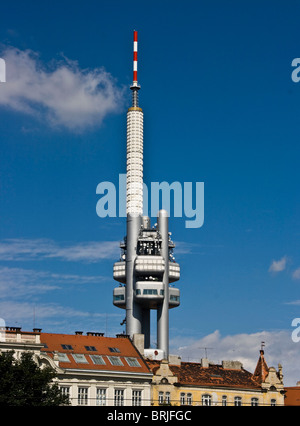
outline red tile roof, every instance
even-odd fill
[[[260,383],[264,382],[269,372],[269,369],[264,357],[264,352],[262,349],[260,352],[260,356],[258,361],[257,364],[255,371],[253,375],[256,381],[257,380],[259,384]]]
[[[150,373],[149,369],[141,355],[128,337],[116,337],[118,338],[90,335],[81,335],[40,333],[41,342],[46,346],[41,350],[53,358],[55,351],[68,357],[69,362],[59,361],[59,367],[63,369],[94,370],[101,371],[112,371],[142,373]],[[95,364],[92,359],[91,355],[101,355],[105,364]],[[76,362],[73,356],[75,354],[84,355],[85,363]],[[122,365],[113,365],[108,357],[117,357],[121,361]],[[139,364],[139,366],[133,366],[129,365],[130,360],[125,358],[134,358]],[[88,350],[87,347],[89,347],[96,350]],[[61,345],[69,345],[70,349],[66,346]]]
[[[213,364],[209,364],[209,367],[202,367],[201,363],[187,362],[181,362],[181,365],[169,365],[170,369],[174,375],[178,377],[178,385],[189,386],[229,387],[232,388],[259,389],[260,385],[254,379],[252,374],[244,369],[233,369],[225,368],[221,365]],[[146,361],[153,372],[155,374],[159,367],[159,361]]]
[[[286,393],[285,394],[284,406],[300,406],[300,385],[293,387],[285,387],[284,389]]]

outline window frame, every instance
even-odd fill
[[[74,360],[77,364],[89,364],[89,363],[85,355],[83,354],[71,353],[73,354],[71,354]]]
[[[140,364],[138,359],[135,357],[125,357],[125,359],[127,363],[130,367],[141,367],[141,364]],[[135,364],[137,365],[132,365]]]
[[[234,399],[234,406],[242,406],[242,397],[238,396],[235,396]]]
[[[202,406],[211,406],[212,404],[212,396],[209,394],[202,394],[201,400]]]
[[[89,356],[92,361],[94,365],[106,365],[106,363],[102,355],[94,354],[89,354]],[[98,362],[95,360],[100,359],[101,362]]]
[[[124,402],[125,398],[124,399],[125,394],[124,389],[115,388],[114,391],[114,406],[124,406]]]
[[[142,406],[142,390],[140,389],[132,389],[132,406]]]
[[[88,404],[88,394],[89,388],[86,386],[79,386],[77,390],[77,401],[79,406],[87,406]]]
[[[259,399],[256,397],[252,397],[251,400],[251,406],[259,406]]]
[[[124,366],[123,361],[122,362],[121,357],[117,356],[107,356],[107,357],[109,360],[111,364],[111,365],[116,366]],[[117,361],[116,363],[114,362]]]
[[[96,390],[96,405],[99,406],[106,406],[107,400],[107,388],[101,387],[97,387]]]

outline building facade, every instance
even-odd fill
[[[26,332],[17,327],[6,327],[5,338],[0,340],[0,352],[14,350],[17,360],[23,351],[32,351],[35,362],[41,367],[50,366],[55,370],[57,376],[55,380],[64,394],[68,395],[71,406],[162,406],[166,405],[179,406],[276,406],[299,404],[299,388],[285,404],[285,393],[288,388],[284,388],[282,369],[280,363],[277,370],[273,367],[268,367],[262,350],[253,374],[244,369],[240,361],[224,361],[220,364],[213,364],[205,358],[199,363],[181,361],[180,357],[172,355],[167,359],[148,359],[139,348],[144,348],[143,335],[135,335],[133,341],[125,335],[121,334],[116,337],[106,337],[101,333],[90,333],[60,334],[42,333],[40,329],[35,329],[31,332]],[[295,404],[295,395],[297,400],[298,404]]]
[[[214,364],[203,358],[200,363],[188,362],[182,362],[179,358],[170,362],[166,360],[158,361],[148,360],[148,364],[153,373],[152,400],[153,405],[196,406],[284,406],[284,393],[282,369],[279,364],[278,371],[273,367],[268,368],[262,350],[256,368],[253,374],[245,370],[239,361],[224,361],[220,364]]]
[[[29,351],[33,353],[34,359],[40,367],[51,366],[55,371],[57,376],[55,380],[64,394],[68,395],[70,402],[72,406],[144,406],[151,405],[151,389],[152,373],[142,357],[129,338],[123,335],[115,337],[104,337],[102,333],[89,333],[85,335],[78,331],[75,335],[43,333],[38,328],[31,332],[24,332],[19,328],[8,327],[5,333],[5,340],[0,342],[0,351],[14,350],[16,359],[20,357],[20,352]]]

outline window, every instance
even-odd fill
[[[144,295],[157,295],[158,293],[156,289],[144,289],[143,292]]]
[[[114,295],[113,298],[114,301],[124,300],[124,295]]]
[[[159,392],[158,402],[159,404],[163,404],[164,400],[164,393],[163,392]]]
[[[76,363],[85,363],[85,364],[89,362],[87,360],[85,356],[86,355],[80,354],[72,354],[72,356],[74,359]]]
[[[140,390],[133,390],[132,393],[132,405],[135,406],[141,406],[142,404],[142,391]]]
[[[235,397],[234,400],[234,405],[237,406],[241,406],[242,404],[242,398],[240,397]]]
[[[141,294],[141,290],[140,289],[136,289],[136,295],[140,295]]]
[[[193,394],[189,393],[187,395],[187,405],[192,405],[192,395]]]
[[[258,406],[259,405],[259,401],[258,398],[251,398],[251,406]]]
[[[276,399],[271,399],[271,401],[270,405],[272,406],[276,406]]]
[[[186,401],[185,403],[185,393],[180,393],[180,405],[185,405]]]
[[[112,365],[117,366],[123,366],[123,362],[121,361],[120,357],[116,356],[108,356],[108,358]]]
[[[85,346],[85,349],[88,351],[97,351],[96,347],[94,346]]]
[[[88,388],[86,387],[79,387],[78,390],[78,405],[82,406],[84,405],[88,405]]]
[[[92,360],[94,364],[99,365],[105,365],[105,362],[102,356],[98,355],[89,355]]]
[[[207,394],[203,394],[205,395],[202,395],[202,405],[205,406],[211,406],[211,396]]]
[[[62,348],[66,350],[73,350],[73,347],[71,345],[61,344]]]
[[[70,360],[67,355],[68,354],[62,353],[58,353],[57,356],[58,354],[58,358],[59,362],[70,362]]]
[[[222,406],[227,406],[227,397],[228,396],[224,395],[222,397]]]
[[[114,394],[114,405],[117,406],[123,406],[124,404],[124,390],[122,389],[115,389]]]
[[[179,301],[180,299],[180,297],[179,296],[171,295],[170,296],[170,300],[173,301]]]
[[[106,404],[106,389],[104,388],[97,388],[96,399],[96,405],[99,406],[105,406]]]
[[[69,397],[70,395],[70,387],[68,386],[60,386],[59,388],[62,394],[62,395],[67,396]]]
[[[170,404],[170,392],[166,392],[165,395],[165,402],[166,404]]]
[[[127,357],[125,358],[129,366],[134,367],[141,367],[141,366],[137,358],[131,357]]]
[[[118,348],[114,347],[109,347],[109,351],[111,352],[120,353],[120,350]]]

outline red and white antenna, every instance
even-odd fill
[[[137,86],[138,85],[137,72],[138,60],[137,56],[138,50],[138,35],[137,31],[134,31],[133,51],[133,85]]]
[[[132,106],[134,107],[138,107],[138,91],[140,87],[138,83],[137,73],[138,69],[138,60],[137,56],[138,50],[138,32],[134,30],[133,52],[133,82],[131,87],[130,88],[132,91]]]

